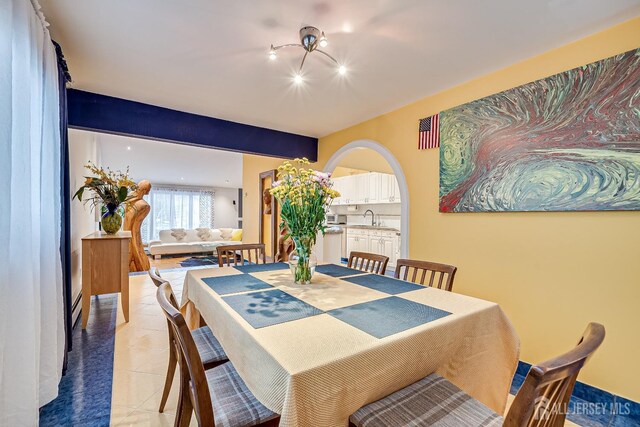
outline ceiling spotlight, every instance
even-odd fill
[[[344,65],[340,65],[338,69],[339,74],[343,75],[346,74],[346,70],[347,71],[345,66]]]
[[[293,43],[276,46],[271,45],[269,55],[272,60],[276,58],[276,53],[279,49],[293,47],[303,48],[305,52],[303,57],[297,74],[295,75],[294,80],[297,83],[302,83],[303,80],[301,74],[306,59],[308,55],[314,52],[318,52],[326,57],[339,67],[340,74],[344,74],[347,70],[339,64],[335,58],[326,52],[317,47],[324,47],[328,45],[328,41],[324,33],[315,27],[307,26],[300,29],[299,33],[300,39],[300,43]]]
[[[324,48],[325,47],[328,45],[328,41],[325,36],[324,32],[322,32],[321,35],[319,42],[320,47]]]
[[[127,150],[131,150],[131,146],[127,146]]]

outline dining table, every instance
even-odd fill
[[[519,355],[520,341],[511,323],[498,304],[473,297],[349,268],[343,265],[321,264],[316,267],[311,284],[295,284],[287,262],[189,270],[184,281],[181,308],[191,328],[198,327],[202,318],[211,329],[248,388],[263,405],[281,415],[280,426],[349,426],[349,416],[359,408],[405,387],[433,373],[439,374],[497,413],[503,413]]]

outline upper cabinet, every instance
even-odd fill
[[[399,187],[395,175],[375,172],[361,174],[334,178],[334,188],[342,195],[333,201],[333,205],[339,205],[376,204],[401,203]]]

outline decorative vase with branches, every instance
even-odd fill
[[[280,203],[282,222],[279,226],[286,231],[285,239],[290,237],[295,244],[295,251],[291,254],[289,261],[295,283],[302,284],[309,284],[315,269],[316,262],[312,250],[319,232],[324,235],[326,213],[327,209],[335,198],[341,195],[332,188],[333,184],[328,173],[324,173],[308,168],[309,162],[306,158],[293,160],[293,164],[287,160],[278,168],[277,181],[273,183],[271,192]]]
[[[109,234],[116,234],[119,230],[122,224],[123,207],[128,205],[133,192],[137,187],[135,183],[129,177],[129,172],[128,167],[125,173],[118,171],[114,172],[107,168],[106,170],[90,162],[84,167],[95,175],[85,177],[85,183],[74,194],[73,199],[78,198],[79,201],[90,204],[92,209],[101,209],[102,216],[101,221],[102,229]],[[88,189],[91,193],[90,197],[83,199],[84,191]]]

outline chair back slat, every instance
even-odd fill
[[[509,427],[529,426],[534,427],[555,427],[564,425],[569,401],[575,385],[580,370],[605,339],[605,327],[597,323],[590,323],[576,347],[564,354],[535,366],[531,367],[506,416],[504,426]]]
[[[406,259],[398,259],[395,271],[395,278],[399,279],[402,277],[405,282],[409,278],[408,271],[413,268],[413,274],[411,277],[411,282],[432,287],[434,286],[440,289],[451,291],[453,286],[454,279],[457,268],[454,266],[432,262]],[[418,281],[418,272],[422,272]],[[425,283],[428,276],[428,283]]]
[[[218,262],[220,267],[244,265],[246,260],[249,264],[256,263],[254,264],[266,263],[265,244],[257,243],[259,244],[248,244],[226,245],[219,246],[215,249],[217,250]]]
[[[352,251],[349,256],[348,267],[359,270],[375,274],[385,275],[387,265],[389,258],[383,255],[362,252]]]
[[[155,269],[149,269],[148,273],[155,286],[158,287],[164,282],[166,281],[160,275],[158,268],[153,268]]]
[[[186,387],[193,398],[194,411],[199,425],[215,425],[214,416],[208,385],[203,364],[193,338],[184,318],[180,312],[171,302],[173,294],[170,284],[166,281],[157,290],[157,299],[169,323],[173,330],[174,342],[178,356],[178,362],[180,366],[181,386]],[[185,401],[190,398],[185,395]]]

